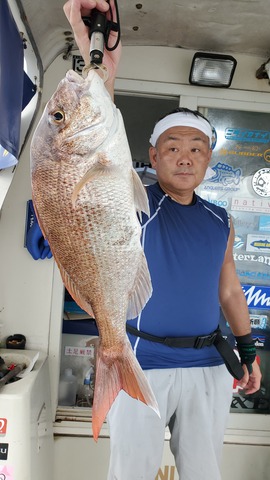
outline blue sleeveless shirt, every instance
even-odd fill
[[[206,335],[212,333],[218,326],[220,314],[219,298],[218,294],[220,273],[224,258],[230,229],[228,216],[226,210],[210,203],[195,195],[195,200],[192,205],[181,205],[164,193],[158,183],[147,187],[150,209],[150,218],[143,216],[142,227],[142,243],[147,259],[153,286],[153,294],[140,315],[127,323],[144,332],[161,337],[177,337]],[[219,365],[224,363],[214,346],[199,349],[171,347],[150,341],[128,334],[135,353],[143,369],[209,366]]]

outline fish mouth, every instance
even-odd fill
[[[65,76],[68,82],[72,83],[83,84],[85,81],[78,73],[73,70],[68,70]]]

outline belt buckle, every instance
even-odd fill
[[[214,332],[208,335],[202,336],[197,337],[195,341],[194,347],[195,349],[199,349],[203,348],[206,340],[210,341],[209,342],[206,346],[210,346],[213,344],[217,334],[218,333]]]

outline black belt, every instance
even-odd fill
[[[227,368],[231,375],[238,380],[239,380],[243,377],[244,373],[242,366],[237,356],[228,342],[223,338],[220,328],[216,329],[215,331],[208,335],[193,337],[165,337],[165,338],[152,335],[138,330],[130,325],[126,324],[126,329],[128,333],[153,342],[160,343],[167,346],[181,348],[191,348],[200,349],[209,346],[214,345],[222,357]]]

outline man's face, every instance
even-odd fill
[[[192,196],[194,190],[202,181],[211,158],[212,151],[209,146],[209,138],[202,132],[196,128],[184,126],[179,126],[170,128],[161,134],[158,139],[156,147],[150,147],[149,153],[152,166],[156,171],[159,182],[164,191],[169,194],[175,195],[182,195]]]

